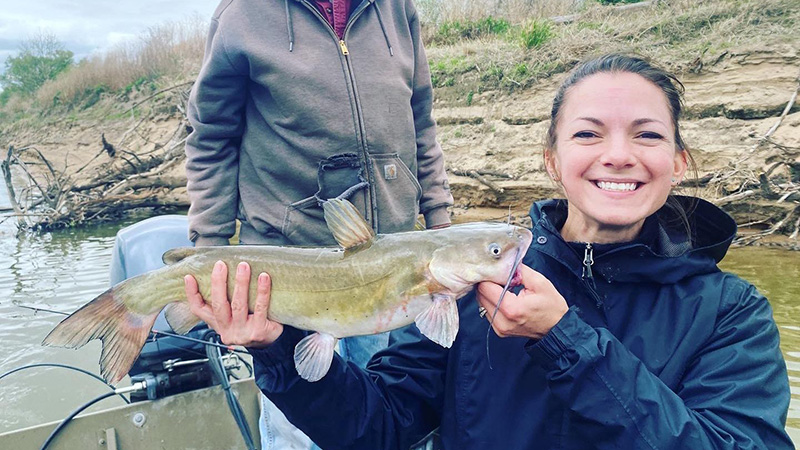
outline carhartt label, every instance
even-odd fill
[[[389,180],[396,179],[397,177],[397,168],[395,164],[388,164],[384,166],[384,175],[385,179]]]

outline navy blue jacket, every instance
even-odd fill
[[[293,367],[292,350],[304,333],[287,327],[280,339],[267,349],[253,352],[258,387],[323,449],[406,449],[438,426],[445,449],[793,449],[784,428],[790,396],[787,373],[769,303],[750,283],[716,268],[735,234],[735,223],[725,212],[699,199],[688,216],[693,238],[690,243],[681,221],[666,207],[647,220],[640,238],[627,244],[592,246],[593,265],[584,265],[586,244],[564,242],[558,231],[567,214],[563,200],[535,203],[531,211],[533,242],[523,262],[546,276],[566,299],[571,309],[545,337],[538,341],[522,338],[499,338],[491,333],[487,358],[487,321],[479,317],[473,295],[460,300],[460,330],[452,349],[446,349],[421,336],[414,325],[394,332],[389,348],[377,354],[365,371],[336,357],[327,376],[312,384],[299,378]]]

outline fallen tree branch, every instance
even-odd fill
[[[23,227],[25,226],[25,221],[23,215],[22,217],[23,212],[16,199],[16,194],[13,187],[11,172],[12,157],[14,152],[14,147],[10,146],[8,150],[6,159],[0,163],[0,169],[3,174],[8,197],[15,215],[18,217],[18,226]]]
[[[126,179],[107,190],[107,195],[111,195],[118,194],[125,190],[133,190],[145,188],[162,188],[164,187],[172,189],[186,186],[187,182],[186,177],[174,177],[153,176],[149,177],[139,177]]]
[[[798,205],[790,211],[786,216],[767,230],[757,233],[741,237],[734,240],[733,244],[745,246],[751,245],[767,236],[774,234],[782,228],[785,222],[791,219],[794,214],[800,212],[800,205]]]
[[[796,79],[798,84],[790,99],[776,123],[764,134],[750,150],[750,154],[754,152],[766,143],[778,128],[791,110],[795,102],[800,91],[800,73]]]
[[[495,171],[483,169],[477,170],[450,170],[450,172],[456,175],[461,176],[473,176],[469,174],[471,171],[480,175],[486,175],[501,178],[507,179],[511,179],[514,177],[511,175],[506,173]]]
[[[740,192],[720,198],[714,200],[711,202],[720,207],[726,204],[746,198],[751,196],[755,194],[756,192],[752,190],[747,190],[749,191]]]
[[[497,193],[503,193],[504,189],[498,186],[494,183],[487,179],[475,170],[470,170],[466,172],[468,176],[475,179],[481,183]]]
[[[165,88],[160,90],[144,99],[136,103],[128,109],[125,113],[126,114],[130,112],[140,105],[165,92],[181,87],[194,84],[194,80],[192,80]]]

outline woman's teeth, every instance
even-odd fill
[[[627,183],[620,183],[603,181],[599,181],[595,183],[600,189],[610,191],[616,191],[621,192],[632,191],[636,189],[637,183],[633,182]]]

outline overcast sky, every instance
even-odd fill
[[[2,72],[6,58],[17,53],[20,42],[42,31],[52,35],[65,44],[66,49],[74,52],[76,61],[94,52],[108,49],[117,43],[140,36],[150,27],[168,22],[187,20],[196,14],[203,20],[207,22],[220,0],[84,0],[80,1],[56,0],[3,0],[0,6],[0,72]]]

